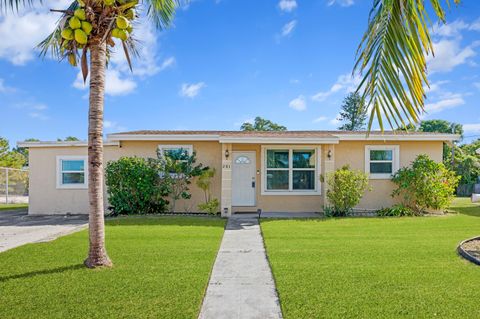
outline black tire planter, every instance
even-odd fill
[[[474,240],[480,240],[480,236],[478,236],[463,241],[459,244],[457,248],[457,253],[458,251],[459,255],[471,262],[475,264],[480,266],[480,259],[474,256],[469,253],[462,247],[464,244]]]

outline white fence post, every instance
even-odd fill
[[[6,188],[6,204],[8,204],[8,199],[9,189],[8,191],[9,185],[8,181],[9,179],[9,170],[10,169],[6,168],[6,184],[5,182]]]

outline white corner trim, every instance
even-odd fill
[[[261,196],[316,196],[321,195],[321,184],[320,179],[321,169],[322,147],[320,146],[292,145],[261,145]],[[289,151],[295,150],[308,149],[314,149],[316,154],[315,181],[315,190],[267,190],[266,187],[267,183],[266,166],[266,151],[269,149],[289,149]],[[292,184],[292,177],[289,173],[289,184]],[[288,171],[293,171],[290,167]],[[292,160],[290,157],[289,159],[290,163]]]
[[[63,155],[61,156],[56,156],[56,188],[59,189],[88,189],[88,156],[75,156]],[[64,160],[84,160],[84,184],[62,184],[62,168],[61,161]]]
[[[365,173],[369,174],[369,179],[391,179],[393,175],[398,171],[400,162],[400,145],[365,145],[365,150],[364,154],[365,158],[364,163],[365,161]],[[370,150],[393,150],[392,167],[392,174],[380,174],[370,173]]]
[[[27,148],[34,148],[55,147],[87,147],[88,143],[85,141],[52,141],[54,142],[46,141],[41,141],[39,142],[18,142],[17,145],[18,147]],[[120,146],[120,144],[117,140],[117,142],[104,141],[103,145],[106,146]]]

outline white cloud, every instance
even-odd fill
[[[179,94],[184,97],[193,98],[197,96],[200,93],[201,89],[205,87],[207,85],[203,82],[197,82],[199,83],[194,83],[190,84],[186,83],[183,83],[180,91]]]
[[[318,92],[311,97],[314,101],[320,102],[324,101],[329,97],[334,94],[338,92],[342,92],[346,93],[353,92],[361,82],[361,77],[357,75],[353,76],[350,74],[343,74],[345,75],[340,75],[337,79],[336,83],[333,84],[330,89],[326,91],[322,91]]]
[[[16,88],[10,87],[4,84],[5,83],[3,79],[0,78],[0,93],[9,93],[17,91],[14,89]]]
[[[113,69],[107,69],[106,74],[106,79],[105,94],[112,96],[126,95],[133,92],[137,86],[136,82],[129,78],[124,76],[119,70]],[[88,88],[89,78],[88,76],[85,84],[84,85],[82,73],[79,72],[73,84],[74,87],[81,90]]]
[[[293,20],[287,23],[282,27],[281,36],[285,37],[291,34],[295,28],[297,24],[297,21],[295,20]]]
[[[118,125],[118,123],[114,121],[106,120],[104,122],[104,127],[106,131],[125,131],[126,129],[125,127]]]
[[[478,19],[471,24],[470,23],[469,30],[476,31],[480,31],[480,18],[478,18]]]
[[[447,92],[443,94],[442,95],[438,101],[431,103],[425,104],[425,109],[428,114],[431,114],[440,112],[446,109],[454,108],[461,105],[465,104],[465,100],[464,100],[462,95],[457,93],[453,93]]]
[[[295,110],[300,111],[304,111],[306,108],[306,104],[305,97],[302,95],[299,96],[291,101],[290,100],[289,107],[290,107]]]
[[[467,29],[469,29],[470,26],[462,20],[456,20],[450,23],[443,23],[439,22],[433,25],[431,29],[432,34],[433,36],[448,37],[457,37],[461,36],[461,31]]]
[[[341,123],[339,122],[341,122],[339,118],[340,118],[340,117],[339,113],[336,117],[332,118],[329,122],[331,125],[335,125],[335,126],[339,124]]]
[[[476,54],[474,50],[475,44],[470,45],[463,48],[460,45],[460,39],[455,39],[451,40],[443,39],[433,44],[435,56],[430,55],[426,57],[428,68],[429,73],[440,72],[448,72],[457,66],[461,65],[470,61],[470,58],[474,57]]]
[[[311,122],[316,123],[317,123],[325,121],[329,118],[325,116],[321,116],[317,118],[316,118]]]
[[[30,116],[32,118],[42,120],[46,120],[50,118],[44,114],[40,112],[31,112],[27,114],[29,115],[27,116]]]
[[[176,60],[175,57],[169,57],[164,60],[161,65],[160,68],[161,71],[166,69],[170,67],[172,67],[176,64]]]
[[[279,4],[278,5],[281,11],[290,12],[297,8],[297,4],[296,0],[280,0]]]
[[[354,5],[354,0],[329,0],[327,4],[329,6],[331,6],[337,4],[343,7],[348,7]]]
[[[465,132],[474,133],[480,133],[480,123],[476,123],[474,124],[463,124],[463,128]]]
[[[480,89],[480,82],[476,82],[472,84],[477,88]]]

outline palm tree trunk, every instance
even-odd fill
[[[88,183],[89,205],[89,251],[88,256],[84,263],[87,267],[92,268],[112,265],[105,248],[104,202],[103,195],[104,176],[103,163],[103,119],[105,80],[106,58],[106,43],[104,42],[90,46],[90,84],[89,107],[88,148]]]

